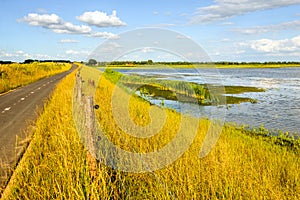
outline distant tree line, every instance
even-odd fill
[[[155,62],[151,60],[143,61],[121,61],[103,62],[98,62],[94,59],[89,59],[89,61],[85,64],[92,66],[104,66],[108,64],[111,65],[129,65],[127,66],[134,65],[148,65],[157,64],[174,65],[191,65],[194,63],[186,62],[180,62],[182,61],[174,62]]]
[[[90,59],[86,64],[90,66],[104,66],[108,64],[110,65],[123,66],[147,65],[157,64],[172,65],[184,65],[207,64],[216,65],[214,64],[223,65],[245,65],[249,64],[253,65],[272,64],[285,64],[283,65],[290,64],[300,64],[300,62],[290,61],[281,61],[273,62],[275,61],[267,62],[231,62],[227,61],[209,62],[187,62],[183,61],[171,62],[153,62],[152,60],[142,61],[123,61],[103,62],[99,62],[94,59]]]
[[[0,60],[0,64],[10,64],[14,62],[11,61],[4,61]]]
[[[234,62],[223,61],[219,62],[212,62],[212,64],[230,65],[244,65],[249,64],[253,65],[268,64],[300,64],[300,62],[290,61],[278,61],[262,62]],[[200,62],[199,64],[201,64]]]
[[[115,61],[108,63],[111,65],[150,65],[154,63],[152,60],[148,60],[146,61]]]
[[[41,62],[39,63],[46,62],[61,63],[71,63],[71,61],[69,60],[39,60],[28,59],[24,60],[24,62],[19,62],[25,64],[29,64],[35,62]],[[0,60],[0,64],[8,64],[15,63],[17,62],[7,61]]]
[[[39,60],[27,59],[22,63],[27,64],[29,64],[35,62],[41,62],[39,63],[46,62],[61,63],[69,63],[72,61],[68,60]]]

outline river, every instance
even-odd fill
[[[230,122],[234,122],[240,125],[244,124],[253,127],[258,127],[262,125],[268,129],[273,131],[280,130],[300,135],[300,68],[262,68],[228,69],[188,69],[168,68],[166,69],[118,69],[117,71],[126,74],[136,74],[154,77],[161,79],[179,80],[200,83],[207,83],[217,85],[240,86],[252,86],[266,89],[266,92],[245,93],[234,96],[237,96],[253,98],[258,100],[257,104],[247,103],[243,103],[236,105],[226,106],[225,121]],[[218,118],[218,113],[222,112],[225,108],[214,106],[199,106],[199,105],[166,100],[164,103],[165,106],[175,109],[180,112],[198,117]],[[152,103],[161,104],[160,100],[151,99]]]

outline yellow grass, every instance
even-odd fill
[[[199,154],[204,136],[212,122],[204,119],[198,122],[197,133],[192,144],[178,160],[165,168],[153,172],[141,173],[131,173],[114,170],[100,163],[96,164],[86,151],[82,144],[76,131],[72,115],[72,96],[75,77],[73,72],[58,85],[51,99],[37,123],[37,128],[32,137],[32,142],[16,170],[4,194],[4,199],[300,199],[300,168],[299,151],[292,151],[285,147],[273,144],[259,138],[246,135],[234,127],[229,125],[224,127],[218,143],[209,155],[200,159]],[[179,126],[186,126],[178,120],[182,117],[173,111],[153,108],[150,104],[136,97],[126,97],[127,93],[102,76],[97,89],[96,101],[100,107],[96,112],[101,126],[107,135],[115,144],[128,151],[147,152],[154,151],[168,144],[177,133]],[[138,126],[145,126],[151,122],[149,110],[154,109],[154,114],[163,113],[164,119],[163,127],[157,135],[144,139],[129,136],[125,132],[129,126],[118,120],[112,110],[117,108],[122,114],[125,104],[117,100],[130,99],[128,108],[130,117]],[[113,92],[119,98],[115,100],[120,105],[115,108],[111,102]],[[125,126],[122,131],[120,128],[120,124]],[[189,118],[191,122],[197,119]]]
[[[21,64],[17,63],[9,64],[0,64],[0,93],[6,92],[12,89],[22,86],[26,85],[40,79],[59,73],[67,70],[71,68],[71,64],[65,63],[42,63],[34,62],[30,64]]]

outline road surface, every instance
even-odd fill
[[[43,79],[28,85],[17,89],[9,93],[0,96],[0,165],[1,169],[0,180],[0,186],[3,181],[5,174],[5,166],[10,167],[15,163],[18,158],[18,153],[16,147],[16,140],[17,136],[22,137],[24,131],[28,126],[31,122],[36,120],[38,116],[37,114],[38,108],[42,108],[46,99],[47,99],[59,81],[76,68],[76,65],[73,65],[71,70],[53,76],[48,78]]]

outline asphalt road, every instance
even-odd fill
[[[3,169],[4,163],[11,165],[16,161],[18,152],[16,150],[16,140],[17,136],[22,138],[22,134],[31,122],[36,120],[38,116],[38,110],[43,107],[44,104],[59,81],[76,68],[76,65],[73,65],[71,70],[53,76],[48,78],[43,79],[0,96],[0,160],[0,164]],[[1,174],[0,177],[1,180]]]

